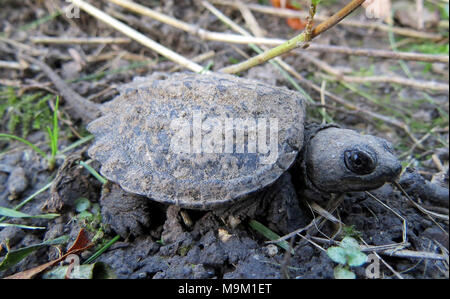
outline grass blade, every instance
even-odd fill
[[[27,140],[23,138],[13,135],[10,134],[0,133],[0,138],[7,138],[16,140],[21,142],[27,145],[33,149],[35,151],[42,156],[42,157],[47,158],[47,156],[43,151],[33,144]]]
[[[107,181],[107,179],[106,179],[102,176],[93,168],[89,165],[83,161],[80,161],[80,165],[81,165],[87,169],[91,174],[103,184],[105,184]]]
[[[277,240],[281,237],[279,236],[268,228],[259,222],[255,220],[251,220],[249,224],[252,228],[260,233],[264,236],[271,241]],[[294,251],[289,245],[286,241],[282,241],[275,243],[275,244],[284,249],[291,252],[291,254],[294,254]]]
[[[46,219],[53,219],[60,216],[59,214],[54,214],[50,213],[48,214],[34,215],[30,215],[16,210],[3,207],[0,207],[0,215],[3,216],[15,218],[27,218]]]
[[[101,248],[97,251],[84,262],[83,264],[87,264],[91,263],[110,247],[121,237],[118,235],[116,235],[116,236]]]
[[[2,223],[0,223],[0,228],[5,227],[15,227],[24,229],[35,230],[40,229],[44,229],[47,227],[42,227],[30,226],[18,224]]]

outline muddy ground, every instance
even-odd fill
[[[303,191],[300,168],[296,165],[275,184],[234,207],[211,211],[192,211],[157,203],[125,192],[112,183],[103,184],[77,162],[90,160],[86,154],[89,141],[59,156],[54,170],[50,171],[46,161],[32,149],[18,142],[2,139],[0,143],[0,206],[12,208],[53,180],[53,186],[40,193],[22,208],[22,212],[35,215],[50,211],[62,215],[53,220],[43,219],[8,218],[2,222],[44,227],[36,231],[13,227],[0,228],[0,259],[5,257],[7,247],[13,250],[68,234],[72,240],[60,248],[64,253],[83,227],[97,244],[79,255],[84,260],[118,234],[121,238],[96,260],[110,266],[119,278],[333,278],[335,265],[324,250],[347,234],[356,235],[372,246],[408,243],[400,247],[406,255],[379,252],[382,259],[380,271],[382,278],[448,278],[448,202],[423,193],[411,193],[409,198],[427,209],[421,211],[394,185],[388,184],[371,192],[375,199],[363,191],[320,198]],[[38,24],[32,22],[53,14],[67,4],[63,1],[1,1],[0,27],[7,40],[0,38],[0,60],[21,61],[17,53],[21,52],[43,60],[82,96],[98,103],[107,101],[117,95],[116,86],[156,71],[170,72],[175,65],[136,42],[110,45],[45,45],[31,43],[31,36],[97,36],[120,37],[120,33],[81,11],[79,19],[69,19],[63,13]],[[416,140],[420,140],[433,129],[432,133],[418,145],[402,130],[360,113],[354,113],[328,99],[326,109],[336,123],[343,127],[382,137],[392,142],[404,166],[414,167],[427,182],[440,175],[448,190],[448,117],[448,92],[425,91],[432,101],[426,100],[422,90],[390,83],[357,85],[361,92],[355,93],[327,77],[310,62],[295,54],[282,57],[303,76],[319,85],[327,79],[326,89],[367,111],[373,111],[406,123]],[[153,20],[135,14],[103,1],[90,2],[144,33],[156,41],[189,58],[212,50],[216,54],[201,64],[215,70],[255,54],[247,46],[205,41]],[[396,60],[391,60],[308,51],[308,55],[321,59],[333,67],[359,75],[405,75]],[[281,236],[308,225],[318,214],[311,211],[305,199],[315,201],[328,210],[336,200],[342,201],[333,213],[345,226],[326,221],[319,229],[308,230],[306,239],[298,236],[289,240],[294,252],[266,243],[267,239],[249,225],[252,220],[257,220]],[[390,50],[387,33],[363,28],[337,26],[314,40],[322,44]],[[232,32],[197,1],[150,1],[147,5],[186,22],[217,32]],[[58,96],[58,91],[42,72],[30,67],[22,70],[0,69],[0,87],[12,86],[19,95],[41,90]],[[87,134],[84,123],[72,117],[62,97],[59,118],[61,129],[58,149],[62,150]],[[405,61],[415,79],[448,83],[448,64]],[[16,265],[0,273],[1,278],[45,263],[56,258],[61,253],[56,247],[43,247]],[[254,12],[256,18],[268,37],[288,38],[297,34],[283,18]],[[0,120],[0,132],[11,133],[22,136],[45,151],[50,151],[46,130],[31,129],[27,136],[22,135],[25,122],[8,131],[11,109]],[[292,85],[270,64],[263,64],[240,75],[293,89]],[[119,212],[124,197],[136,197],[135,218],[122,217]],[[98,204],[107,197],[117,203],[117,213],[103,214]],[[238,10],[217,5],[224,13],[239,24],[245,24]],[[320,7],[319,12],[329,15],[344,5],[337,2]],[[311,106],[308,112],[309,121],[322,121],[317,107]],[[90,202],[89,214],[79,212],[79,198],[85,198]],[[307,86],[303,86],[316,102],[320,102],[320,94]],[[365,278],[365,266],[353,268],[358,278]],[[350,17],[363,21],[369,21],[360,10]],[[436,22],[425,30],[444,34]],[[429,40],[413,39],[410,44],[430,44]],[[448,37],[434,42],[438,46],[448,44]],[[94,79],[85,78],[102,71],[107,73]],[[407,26],[406,20],[396,20],[396,26]],[[110,58],[95,60],[102,54],[111,54]],[[98,170],[100,165],[93,160],[90,165]],[[370,101],[371,97],[381,100],[381,104]],[[443,166],[444,172],[439,169],[436,157]],[[421,128],[417,123],[431,124]]]

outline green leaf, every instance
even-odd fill
[[[84,211],[80,212],[77,216],[78,219],[83,219],[88,218],[93,216],[93,214],[91,212],[87,211]]]
[[[346,236],[340,243],[340,247],[344,248],[353,249],[357,249],[359,250],[360,248],[358,243],[357,240],[352,237],[348,236]]]
[[[3,216],[15,218],[29,218],[48,219],[53,219],[60,216],[59,214],[52,214],[54,213],[35,215],[30,215],[16,210],[3,207],[0,207],[0,216]]]
[[[91,203],[87,198],[81,197],[82,198],[78,198],[75,202],[75,208],[78,213],[80,213],[89,209],[91,205]]]
[[[360,266],[366,263],[367,261],[367,255],[362,252],[358,250],[353,250],[350,252],[348,252],[347,257],[347,261],[349,266],[354,267]]]
[[[272,241],[276,240],[280,238],[280,236],[279,236],[268,228],[259,222],[255,220],[251,220],[249,224],[252,228],[261,233],[261,234],[267,238]],[[293,254],[295,254],[293,250],[286,241],[276,242],[275,244],[284,249],[291,252]]]
[[[334,277],[337,279],[355,279],[356,277],[356,275],[351,271],[345,268],[339,267],[339,266],[334,269]]]
[[[347,263],[347,254],[345,249],[340,247],[331,247],[327,249],[327,255],[335,262],[344,265]]]
[[[76,265],[73,269],[70,274],[70,279],[112,279],[116,278],[114,271],[107,265],[101,262],[99,262],[92,264]],[[44,274],[42,278],[45,279],[65,279],[69,266],[60,266]]]
[[[45,241],[41,243],[36,244],[26,247],[15,250],[9,250],[5,257],[0,263],[0,271],[5,270],[13,266],[19,262],[33,252],[38,249],[44,246],[54,245],[58,245],[66,243],[70,237],[65,235],[54,239]]]

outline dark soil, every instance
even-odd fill
[[[104,186],[77,162],[89,160],[86,154],[87,143],[67,153],[65,158],[58,159],[56,170],[49,171],[45,160],[31,149],[20,143],[2,139],[0,143],[0,206],[12,208],[53,180],[54,184],[23,207],[21,211],[35,216],[49,210],[62,214],[54,220],[9,218],[3,222],[46,227],[46,230],[26,230],[15,227],[0,228],[0,260],[6,255],[6,247],[17,249],[64,235],[70,235],[71,241],[60,249],[64,252],[70,246],[81,228],[85,228],[91,237],[96,236],[96,246],[82,253],[81,258],[86,259],[97,249],[118,234],[122,237],[96,260],[110,266],[119,278],[333,278],[334,263],[320,247],[327,248],[333,244],[332,240],[341,240],[347,230],[329,221],[318,230],[313,228],[306,234],[317,246],[298,236],[287,241],[293,246],[293,254],[266,242],[266,238],[250,227],[250,221],[257,220],[281,236],[308,225],[318,214],[313,215],[305,200],[313,200],[323,208],[329,208],[340,196],[332,195],[323,198],[302,189],[299,167],[292,168],[274,185],[233,206],[211,211],[183,210],[175,206],[164,205],[123,191],[110,181]],[[60,36],[122,36],[117,32],[82,11],[79,19],[69,19],[62,15],[26,30],[18,29],[65,6],[65,1],[47,1],[37,4],[33,1],[1,1],[0,27],[7,38],[31,47],[20,50],[44,61],[65,80],[78,79],[105,70],[111,72],[94,80],[80,80],[70,83],[71,87],[82,96],[98,103],[108,101],[118,93],[113,87],[156,71],[170,71],[175,65],[135,42],[115,45],[48,45],[32,44],[30,37],[43,35]],[[403,242],[403,219],[406,223],[407,249],[413,253],[409,256],[380,254],[384,262],[380,266],[382,278],[396,278],[392,269],[405,278],[448,278],[448,221],[419,211],[397,187],[388,184],[371,192],[384,206],[364,192],[342,194],[342,202],[333,214],[370,246],[390,245]],[[329,81],[326,89],[368,110],[404,120],[405,114],[416,122],[431,122],[440,117],[439,108],[448,114],[448,93],[429,93],[434,102],[423,101],[423,92],[397,85],[384,84],[361,86],[362,90],[377,98],[386,100],[389,108],[377,106],[358,94],[352,93],[337,83]],[[244,60],[240,53],[255,55],[247,46],[205,41],[148,18],[133,14],[103,1],[89,1],[107,12],[121,12],[125,22],[158,42],[187,57],[191,58],[211,50],[215,51],[212,70],[217,70],[235,60]],[[424,180],[429,181],[440,172],[431,158],[434,153],[447,170],[441,178],[448,192],[448,123],[402,159],[405,165],[414,166]],[[415,144],[402,131],[364,116],[347,111],[329,101],[327,111],[339,125],[382,137],[395,144],[398,156],[406,152]],[[212,31],[231,32],[196,1],[185,0],[146,4],[184,21]],[[383,49],[389,49],[387,34],[358,28],[339,26],[316,38],[317,43]],[[374,74],[394,73],[404,75],[400,68],[390,69],[395,61],[317,52],[307,52],[335,67],[349,68],[358,71],[373,69]],[[15,84],[19,93],[40,90],[58,93],[41,72],[29,68],[25,70],[0,69],[0,87]],[[63,149],[77,140],[74,131],[86,137],[85,124],[71,117],[62,100],[60,118],[61,132],[59,148]],[[45,263],[58,257],[57,247],[43,247],[13,267],[0,273],[1,278]],[[289,38],[296,33],[280,18],[255,12],[255,17],[270,37]],[[276,85],[291,87],[279,72],[268,63],[240,75]],[[434,64],[430,71],[424,73],[424,63],[407,62],[415,77],[425,80],[448,81],[448,65]],[[412,199],[428,210],[448,217],[448,201],[427,195],[428,190],[419,193],[410,192]],[[316,67],[295,55],[287,55],[284,60],[306,77],[320,85],[322,80]],[[0,38],[0,60],[18,61],[18,48]],[[45,129],[32,131],[26,138],[49,153]],[[82,218],[75,208],[78,198],[86,198],[92,203],[94,217]],[[239,12],[228,7],[217,6],[238,24],[245,24]],[[154,62],[128,70],[113,71],[137,62],[137,57]],[[0,121],[0,132],[20,134],[20,126],[13,132],[8,131],[8,113]],[[316,107],[311,107],[308,115],[309,121],[322,121]],[[111,59],[94,61],[86,58],[114,52]],[[420,256],[421,251],[447,257],[447,261]],[[365,266],[353,268],[358,278],[365,278]],[[117,208],[106,211],[95,208],[99,202]],[[133,217],[124,217],[118,212],[124,208],[133,211]],[[323,7],[322,12],[334,12],[340,5]],[[305,88],[319,103],[321,94]],[[419,140],[427,132],[412,131]],[[98,170],[98,162],[92,161],[91,166]],[[447,75],[438,72],[443,68]]]

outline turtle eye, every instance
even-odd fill
[[[344,152],[345,163],[346,167],[351,171],[359,175],[363,175],[371,173],[375,169],[376,163],[375,159],[373,159],[371,155],[366,152],[359,150],[348,150]]]

